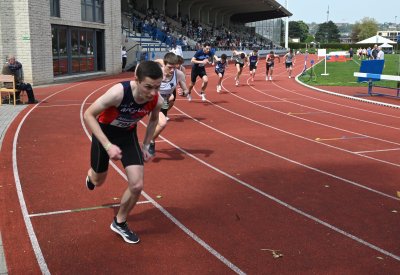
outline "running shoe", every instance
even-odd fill
[[[289,76],[289,80],[291,78],[290,74]]]
[[[192,98],[191,94],[188,94],[187,97],[188,101],[191,101],[192,99]]]
[[[220,93],[221,91],[221,86],[219,85],[217,85],[217,92]]]
[[[268,81],[268,76],[266,76],[266,81]]]
[[[237,79],[235,85],[238,86],[239,86],[239,81]]]
[[[272,81],[272,76],[271,77],[270,75],[269,80]]]
[[[111,225],[110,226],[111,230],[120,235],[125,241],[125,242],[134,244],[139,242],[140,240],[138,236],[132,231],[129,228],[127,222],[126,222],[121,226],[119,226],[116,222],[115,217]]]
[[[89,176],[87,176],[86,179],[86,186],[88,190],[94,190],[95,186],[90,180]]]
[[[204,93],[201,94],[201,99],[202,101],[206,101],[206,98]]]
[[[148,151],[151,155],[155,155],[155,142],[150,142]]]

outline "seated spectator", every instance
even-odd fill
[[[34,104],[39,102],[35,99],[34,93],[32,87],[30,83],[24,83],[23,80],[22,68],[22,64],[16,60],[14,56],[10,55],[8,59],[8,62],[3,66],[2,70],[2,74],[7,75],[13,75],[16,83],[16,88],[20,91],[16,93],[16,100],[20,100],[20,92],[25,90],[28,96],[28,104]]]

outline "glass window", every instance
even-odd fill
[[[53,26],[52,27],[52,42],[53,64],[53,68],[54,76],[62,75],[68,73],[67,50],[67,41],[66,34],[67,36],[66,28],[61,28]]]
[[[96,35],[97,32],[104,33],[99,30],[55,25],[51,25],[53,65],[53,72],[54,76],[98,71],[99,69],[98,62],[104,59],[104,53],[102,50],[102,46],[104,43],[104,37],[100,35]],[[100,67],[100,71],[104,69],[104,67]]]
[[[95,16],[96,20],[95,21],[100,23],[104,22],[104,0],[96,0],[95,3]]]
[[[78,29],[72,29],[71,32],[71,49],[72,69],[72,73],[78,73],[79,71],[79,33]]]
[[[91,30],[87,31],[87,53],[87,70],[89,71],[93,71],[95,70],[94,63],[94,54],[93,50],[94,50],[93,44],[94,46],[93,33],[95,33]]]
[[[81,0],[81,16],[83,21],[87,21],[103,23],[104,21],[104,0]]]
[[[59,0],[50,0],[50,15],[53,17],[60,17],[60,4]]]

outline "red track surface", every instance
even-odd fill
[[[221,95],[215,92],[217,78],[212,69],[208,69],[210,82],[207,92],[208,102],[203,103],[195,93],[192,103],[180,98],[169,113],[170,121],[157,145],[157,157],[145,166],[145,193],[128,220],[142,240],[138,245],[128,245],[109,229],[119,197],[126,186],[125,180],[112,166],[106,184],[92,192],[85,190],[84,181],[89,164],[90,142],[80,118],[85,108],[114,83],[131,76],[125,73],[117,77],[35,89],[43,102],[21,113],[10,127],[4,140],[1,157],[1,230],[9,274],[19,274],[47,272],[55,274],[217,274],[243,273],[254,274],[396,274],[400,267],[400,210],[398,197],[400,169],[400,110],[356,101],[316,92],[297,84],[294,79],[288,79],[283,64],[277,64],[273,81],[265,81],[265,63],[261,61],[255,82],[249,82],[248,67],[244,68],[240,87],[234,87],[234,66],[228,67]],[[295,72],[300,73],[303,63],[298,59]],[[272,249],[284,256],[274,259]],[[139,126],[141,136],[145,127]]]

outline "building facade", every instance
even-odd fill
[[[277,19],[264,20],[260,21],[246,23],[245,26],[255,28],[255,33],[256,33],[271,41],[271,44],[278,45],[281,43],[282,31],[283,24],[282,19],[279,18]]]
[[[4,11],[0,17],[0,56],[4,64],[8,55],[14,55],[23,65],[25,81],[35,85],[52,83],[65,77],[81,76],[100,73],[113,74],[121,72],[121,12],[120,1],[106,0],[71,0],[67,1],[55,0],[16,0],[10,1],[0,0],[0,10]]]
[[[395,42],[397,42],[397,39],[400,35],[400,31],[398,30],[386,30],[384,31],[378,31],[377,34],[383,37],[391,40]]]

